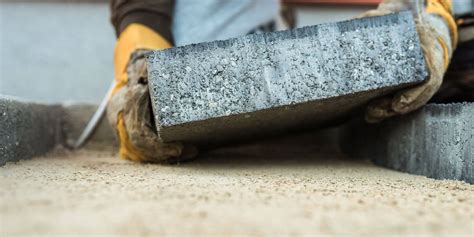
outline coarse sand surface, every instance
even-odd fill
[[[215,150],[202,155],[198,160],[174,165],[139,164],[119,159],[114,152],[85,150],[73,152],[58,150],[46,156],[8,164],[0,168],[0,236],[61,235],[73,236],[86,235],[194,236],[319,236],[474,236],[474,186],[460,181],[441,181],[394,171],[375,166],[368,161],[348,159],[324,142],[312,143],[311,138],[304,143],[297,140],[282,140]]]

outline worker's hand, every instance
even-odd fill
[[[109,122],[116,128],[120,144],[120,156],[124,159],[145,162],[158,162],[182,160],[192,158],[197,154],[197,150],[192,146],[185,146],[180,143],[163,143],[157,135],[155,123],[154,124],[150,98],[148,90],[148,78],[145,54],[148,49],[159,49],[171,47],[166,41],[153,31],[141,25],[136,24],[132,24],[125,29],[121,34],[115,50],[115,62],[116,86],[110,99],[107,110]]]
[[[457,28],[452,15],[451,0],[435,0],[417,1],[420,5],[412,5],[410,0],[384,0],[376,10],[368,11],[359,17],[378,16],[383,15],[404,10],[412,10],[416,16],[416,24],[420,39],[422,49],[424,53],[426,65],[429,72],[429,77],[427,81],[419,85],[410,88],[404,89],[393,95],[377,99],[369,103],[366,112],[366,120],[369,122],[378,122],[389,117],[396,115],[405,114],[415,110],[426,104],[437,91],[441,85],[453,51],[456,46],[457,40]]]

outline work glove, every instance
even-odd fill
[[[194,146],[185,146],[180,143],[163,143],[157,134],[153,116],[148,88],[148,78],[145,53],[149,50],[170,48],[171,44],[158,34],[146,26],[139,24],[131,24],[121,33],[116,45],[114,58],[115,72],[115,85],[107,107],[107,117],[112,126],[115,127],[119,140],[119,154],[121,158],[134,161],[147,162],[156,162],[175,161],[183,159],[189,159],[193,157],[198,153]]]
[[[371,122],[378,122],[392,116],[409,113],[425,105],[437,91],[440,87],[443,81],[443,77],[448,67],[453,52],[456,47],[457,41],[457,26],[452,15],[452,4],[451,0],[384,0],[376,10],[368,11],[359,17],[378,16],[406,10],[412,10],[415,15],[416,25],[429,74],[428,80],[419,85],[410,88],[404,89],[393,95],[376,99],[369,103],[365,115],[366,121]]]

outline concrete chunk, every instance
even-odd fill
[[[240,38],[191,45],[152,52],[148,58],[148,65],[150,90],[158,133],[163,141],[180,141],[198,143],[218,143],[226,140],[253,137],[267,134],[283,132],[299,127],[312,126],[319,126],[335,119],[340,118],[359,108],[372,98],[389,93],[399,88],[421,82],[426,79],[427,73],[412,15],[408,11],[396,14],[320,25],[279,32],[248,35]]]
[[[347,125],[342,136],[342,147],[344,151],[354,157],[369,158],[379,165],[393,169],[414,174],[422,175],[438,179],[447,179],[462,180],[472,184],[474,179],[474,103],[457,103],[453,104],[430,104],[418,111],[404,116],[388,120],[380,124],[371,125],[357,120]]]

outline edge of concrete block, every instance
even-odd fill
[[[43,155],[60,145],[67,147],[71,147],[74,142],[79,136],[97,107],[96,105],[86,104],[56,105],[50,105],[40,104],[24,100],[20,98],[0,95],[0,166],[10,161],[17,161]],[[116,148],[117,142],[113,130],[104,117],[94,131],[90,138],[86,148],[91,149],[105,149],[109,147]]]
[[[25,101],[12,97],[0,96],[0,165],[4,165],[8,161],[16,161],[42,155],[49,151],[62,141],[63,137],[61,130],[61,119],[63,112],[62,106],[56,105],[43,105]]]
[[[447,179],[460,180],[474,184],[474,119],[474,103],[454,103],[452,104],[430,104],[419,110],[410,114],[385,121],[379,124],[368,124],[361,120],[355,120],[345,125],[341,130],[340,139],[341,149],[347,154],[356,158],[368,158],[378,165],[400,171],[429,177],[437,179]]]

